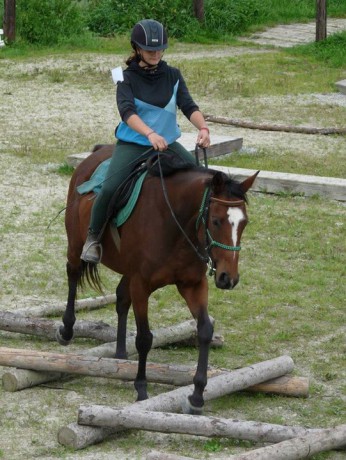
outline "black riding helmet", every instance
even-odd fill
[[[144,19],[136,24],[133,29],[131,35],[131,43],[133,47],[137,46],[142,49],[146,51],[154,51],[163,50],[168,47],[167,34],[162,24],[156,20],[148,19]]]

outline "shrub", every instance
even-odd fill
[[[75,1],[67,0],[19,0],[17,4],[17,23],[19,36],[23,40],[33,44],[50,45],[65,41],[67,37],[82,34],[85,29],[82,11]]]
[[[205,27],[211,36],[217,37],[224,34],[229,35],[233,35],[238,32],[246,30],[249,25],[256,23],[259,17],[265,13],[265,7],[260,0],[206,0],[205,5]]]
[[[89,3],[87,24],[90,30],[103,36],[107,36],[123,33],[128,33],[135,23],[145,18],[156,19],[165,25],[168,30],[169,36],[179,38],[183,37],[191,28],[196,27],[197,21],[193,16],[192,11],[192,1],[188,0],[130,0],[126,1],[116,0],[93,0]]]

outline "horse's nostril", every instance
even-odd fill
[[[230,277],[226,272],[222,272],[216,279],[216,286],[221,289],[232,289],[237,285],[239,280],[239,275],[234,278],[230,278]]]

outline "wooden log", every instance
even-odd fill
[[[305,377],[294,376],[290,375],[286,375],[253,386],[246,389],[246,391],[253,392],[260,392],[272,394],[283,395],[295,397],[308,397],[309,393],[309,379]]]
[[[134,380],[136,376],[138,368],[138,361],[121,360],[110,358],[100,358],[79,354],[62,354],[20,349],[13,349],[0,347],[0,365],[32,370],[64,373],[125,380]],[[152,382],[163,383],[180,386],[191,384],[195,373],[195,369],[191,366],[149,363],[147,365],[147,379]],[[221,374],[223,371],[213,370],[209,370],[208,375],[210,377]]]
[[[65,312],[66,304],[62,304],[60,305],[46,305],[35,307],[20,309],[16,310],[16,314],[39,317],[44,316],[56,316]],[[97,309],[103,306],[115,303],[116,299],[116,294],[111,294],[109,295],[100,296],[93,298],[77,299],[75,307],[75,311],[86,310],[90,310]]]
[[[207,416],[198,416],[165,412],[141,411],[126,408],[124,409],[118,409],[107,407],[92,413],[93,417],[89,413],[80,412],[78,420],[78,424],[102,427],[116,427],[121,426],[128,429],[137,429],[149,431],[168,433],[190,434],[195,436],[214,437],[225,437],[233,439],[253,441],[256,442],[276,443],[311,433],[323,432],[323,429],[312,429],[296,426],[288,426],[250,421],[233,420],[224,418]]]
[[[63,374],[59,373],[54,374],[50,373],[32,371],[21,369],[11,369],[3,374],[2,381],[4,390],[13,392],[63,378]],[[196,332],[196,323],[194,319],[168,327],[158,329],[153,331],[153,343],[152,347],[156,348],[167,344],[186,339]],[[111,342],[89,349],[81,353],[84,355],[113,358],[115,356],[116,342]],[[126,343],[129,356],[137,354],[135,344],[135,336],[127,337]]]
[[[289,132],[305,134],[321,134],[326,135],[337,134],[346,135],[346,128],[322,128],[300,127],[288,125],[283,125],[264,123],[257,123],[250,121],[229,118],[225,117],[221,117],[208,114],[205,115],[206,120],[210,122],[231,125],[243,128],[254,129],[268,131],[272,131]]]
[[[295,460],[308,458],[318,453],[340,448],[346,446],[346,425],[341,425],[334,428],[326,429],[316,433],[312,432],[277,444],[268,446],[241,454],[228,457],[231,460]]]
[[[35,371],[44,371],[52,373],[56,372],[76,375],[84,375],[115,379],[134,380],[137,373],[138,361],[133,361],[94,357],[83,354],[68,353],[64,354],[58,353],[53,353],[31,350],[0,347],[0,365]],[[149,381],[180,386],[192,384],[196,367],[190,366],[147,363],[147,377]],[[308,390],[308,379],[286,375],[245,389],[244,391],[272,393],[290,396],[307,396]],[[208,369],[208,378],[231,371],[215,369]],[[10,373],[5,373],[5,388],[13,387],[13,378]],[[11,379],[7,384],[6,379]]]
[[[204,393],[205,402],[248,387],[264,381],[284,375],[292,371],[294,366],[293,360],[287,356],[282,356],[277,358],[259,363],[221,375],[210,378]],[[100,442],[112,433],[122,430],[121,426],[112,428],[111,431],[107,428],[83,426],[76,423],[72,423],[62,428],[61,428],[58,434],[58,440],[61,444],[74,449],[82,449],[92,444]],[[193,390],[193,385],[188,385],[143,401],[137,402],[129,406],[130,409],[139,410],[147,410],[169,412],[180,412],[183,403]],[[95,406],[81,406],[79,412],[85,420],[95,410]],[[104,406],[96,406],[96,410],[105,410]]]
[[[61,324],[61,320],[49,320],[49,319],[26,316],[8,311],[0,312],[0,330],[38,336],[56,341],[56,330]],[[116,329],[108,324],[101,321],[95,322],[78,320],[74,326],[74,338],[88,338],[98,340],[102,342],[112,342],[116,341],[117,335]],[[215,332],[210,345],[213,348],[218,348],[223,346],[223,337]],[[179,343],[186,346],[197,346],[197,334],[193,333],[188,339],[183,340]],[[136,333],[129,333],[133,335]]]
[[[137,361],[119,360],[112,358],[99,358],[88,356],[84,354],[64,354],[0,347],[0,365],[35,371],[46,371],[52,373],[56,372],[126,380],[134,380],[137,372]],[[245,391],[277,394],[289,396],[302,397],[308,396],[309,386],[307,378],[287,375],[249,387]],[[192,383],[195,372],[195,367],[189,366],[178,366],[150,363],[147,368],[149,381],[154,381],[158,383],[166,383],[176,385],[187,385]],[[209,369],[208,378],[231,371],[216,369]],[[10,384],[4,384],[5,388],[9,391],[8,387],[13,388],[13,376]],[[9,373],[5,373],[5,380],[11,378]]]
[[[61,320],[53,320],[19,315],[8,311],[0,312],[0,330],[24,334],[33,335],[46,338],[50,340],[56,340],[56,331],[61,324]],[[74,338],[88,338],[98,340],[102,342],[111,342],[116,340],[116,329],[101,321],[97,322],[87,321],[82,321],[78,320],[75,324],[74,329]]]
[[[195,460],[195,459],[191,457],[181,456],[173,454],[165,453],[157,451],[152,451],[146,456],[146,460]]]

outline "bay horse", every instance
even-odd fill
[[[208,284],[206,272],[208,261],[212,268],[216,287],[223,289],[233,289],[239,281],[238,264],[241,237],[247,222],[246,203],[246,193],[252,185],[258,172],[240,183],[233,180],[224,173],[203,167],[198,167],[176,172],[166,177],[147,176],[137,203],[129,219],[118,229],[121,238],[120,249],[116,247],[108,224],[102,240],[103,251],[101,263],[122,276],[116,290],[117,340],[115,358],[127,359],[126,343],[127,316],[132,303],[137,328],[136,343],[138,354],[138,369],[134,384],[137,394],[137,401],[147,399],[146,362],[153,341],[148,319],[148,299],[154,291],[167,285],[175,285],[197,323],[197,334],[199,346],[198,364],[193,381],[194,389],[187,402],[187,413],[201,413],[204,403],[203,394],[207,381],[208,352],[213,332],[213,327],[208,314]],[[57,332],[57,340],[65,346],[72,340],[75,317],[74,307],[78,287],[86,281],[100,288],[97,265],[86,263],[80,259],[89,224],[93,193],[80,195],[75,188],[88,179],[100,163],[112,155],[113,145],[100,146],[77,167],[71,179],[68,194],[65,221],[68,243],[67,258],[68,298],[62,325]]]

